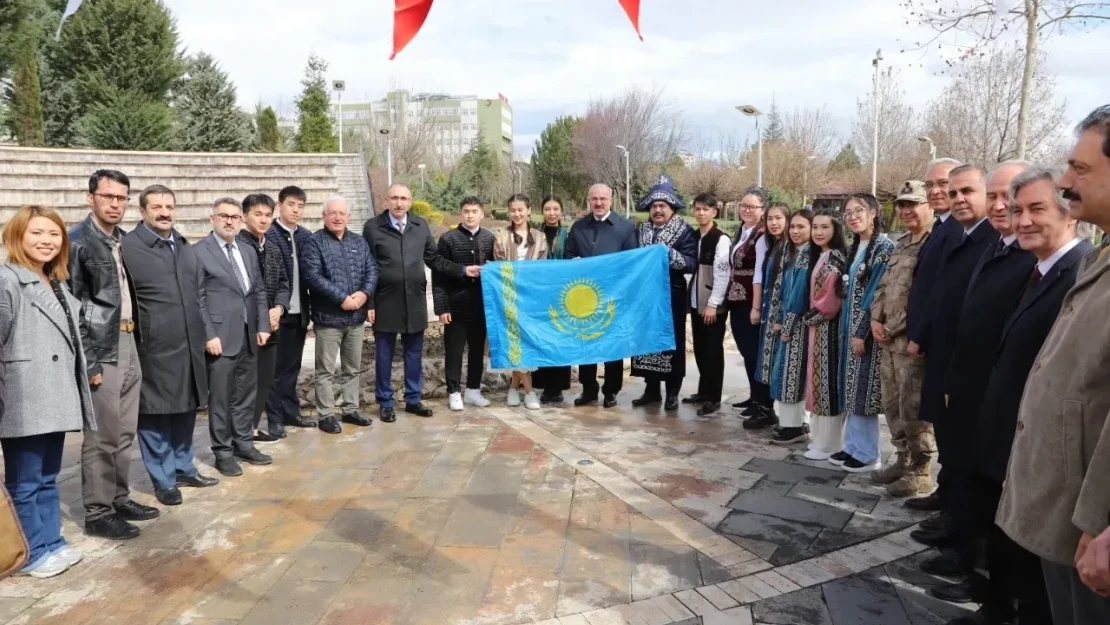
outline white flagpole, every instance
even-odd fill
[[[56,41],[60,40],[60,35],[62,27],[66,19],[76,13],[82,2],[82,0],[68,0],[67,5],[64,11],[56,33]]]

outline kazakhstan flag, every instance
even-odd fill
[[[506,261],[488,263],[482,267],[481,280],[492,366],[501,369],[531,368],[607,362],[676,348],[669,292],[668,254],[666,246],[652,246],[596,257],[566,260]]]

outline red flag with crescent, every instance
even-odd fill
[[[390,58],[391,60],[412,41],[423,25],[433,4],[433,0],[395,0],[393,43],[393,49]],[[640,0],[617,0],[626,13],[633,25],[639,38],[643,39],[639,26]]]

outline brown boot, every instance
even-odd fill
[[[898,451],[894,461],[882,468],[871,473],[871,480],[878,484],[890,484],[898,480],[904,476],[910,468],[910,455],[906,452]]]
[[[931,472],[931,454],[912,454],[910,465],[903,476],[887,486],[887,492],[891,495],[897,497],[909,497],[931,493],[934,487]]]

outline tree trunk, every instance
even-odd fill
[[[1022,160],[1026,157],[1030,120],[1031,90],[1033,75],[1037,60],[1038,48],[1038,42],[1037,17],[1039,13],[1039,0],[1025,0],[1026,35],[1025,62],[1021,88],[1021,99],[1019,111],[1017,143],[1017,159]]]

